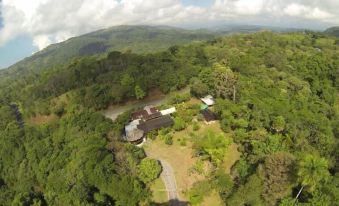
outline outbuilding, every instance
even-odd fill
[[[210,95],[208,95],[202,98],[201,99],[202,102],[208,106],[211,106],[215,104],[214,98]]]

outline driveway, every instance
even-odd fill
[[[182,205],[179,200],[179,195],[175,177],[174,172],[172,167],[166,160],[158,158],[145,150],[147,156],[154,159],[157,159],[160,163],[162,167],[161,179],[162,179],[166,188],[166,190],[168,194],[168,201],[170,206],[178,206]]]

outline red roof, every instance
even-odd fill
[[[155,107],[151,107],[150,109],[149,107],[149,113],[148,111],[144,109],[136,111],[131,114],[132,120],[141,119],[148,119],[152,117],[149,117],[159,112]]]

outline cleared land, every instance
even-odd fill
[[[192,188],[192,185],[197,181],[205,179],[205,176],[193,172],[193,168],[199,159],[199,158],[194,156],[194,151],[192,148],[192,134],[197,135],[202,135],[205,130],[209,129],[213,130],[217,132],[223,132],[220,128],[220,124],[217,122],[211,125],[207,125],[203,122],[199,122],[200,129],[197,131],[193,131],[192,126],[189,127],[182,131],[173,133],[173,145],[166,145],[163,140],[158,137],[154,140],[148,140],[148,143],[144,147],[150,157],[157,159],[163,159],[167,161],[173,168],[177,184],[179,190],[180,200],[184,201],[188,201],[188,196],[187,191]],[[237,150],[237,144],[232,144],[229,148],[225,155],[224,167],[226,172],[228,173],[233,164],[240,158],[240,154]],[[206,205],[211,201],[215,203],[220,201],[220,196],[215,192],[205,199],[204,204]],[[186,144],[184,147],[180,142],[185,139]],[[225,134],[226,138],[231,138],[226,134]],[[153,190],[155,195],[158,191]]]

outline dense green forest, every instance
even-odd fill
[[[285,33],[259,32],[252,34],[239,34],[203,42],[197,42],[182,46],[172,46],[168,50],[154,53],[138,54],[131,52],[111,52],[104,56],[79,57],[64,65],[54,66],[40,72],[28,72],[19,76],[10,72],[0,80],[0,173],[0,204],[8,205],[148,205],[151,199],[148,183],[158,174],[148,175],[147,168],[160,172],[158,166],[146,158],[142,149],[123,143],[120,137],[124,124],[128,121],[129,113],[122,114],[114,123],[104,118],[98,111],[110,105],[137,98],[142,98],[154,89],[160,89],[164,94],[190,85],[192,95],[199,97],[209,93],[217,97],[216,109],[223,131],[232,134],[233,141],[240,145],[241,158],[232,168],[231,176],[218,169],[218,155],[214,156],[213,147],[221,142],[202,138],[195,147],[209,155],[215,168],[211,181],[203,183],[196,193],[203,193],[208,188],[216,188],[226,205],[336,205],[339,201],[339,165],[338,161],[339,113],[338,87],[339,83],[339,50],[338,39],[315,33]],[[58,116],[57,120],[39,125],[28,123],[30,117],[51,114]],[[17,104],[23,116],[24,126],[18,123],[19,118],[10,105]],[[299,190],[302,190],[297,200],[295,198]],[[181,129],[176,123],[173,129]]]

